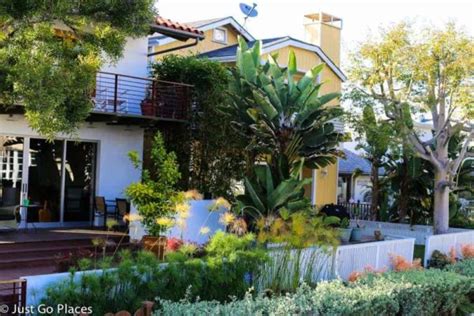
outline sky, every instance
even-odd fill
[[[342,42],[342,69],[346,61],[347,53],[356,48],[358,43],[363,41],[371,32],[376,33],[380,25],[389,25],[407,19],[416,21],[421,24],[440,25],[450,21],[455,21],[470,34],[474,35],[474,0],[464,0],[441,1],[433,0],[377,0],[354,1],[344,0],[252,0],[209,0],[157,0],[157,7],[161,16],[180,22],[186,22],[219,17],[232,16],[242,23],[244,17],[239,8],[239,3],[244,2],[250,4],[257,2],[258,17],[247,20],[246,27],[255,38],[267,38],[288,35],[304,40],[303,15],[321,11],[339,17],[343,19]]]

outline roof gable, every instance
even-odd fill
[[[243,26],[235,20],[232,16],[228,16],[228,17],[212,19],[189,22],[185,24],[195,28],[202,32],[226,25],[230,25],[235,29],[237,33],[244,37],[248,41],[255,41],[255,39],[249,32],[245,30]],[[166,36],[160,35],[158,36],[153,36],[149,38],[149,44],[153,45],[157,44],[161,45],[165,45],[174,41],[176,39]]]
[[[343,81],[347,80],[347,78],[337,65],[328,57],[320,47],[309,43],[287,36],[285,37],[281,37],[266,39],[262,39],[262,53],[269,53],[288,46],[292,46],[308,50],[316,53],[321,60]],[[237,48],[238,45],[231,45],[223,48],[201,54],[200,56],[206,57],[220,61],[227,62],[235,61]],[[249,46],[253,46],[255,41],[248,42]]]

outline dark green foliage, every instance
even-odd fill
[[[462,275],[472,278],[474,278],[474,259],[464,259],[464,260],[457,262],[457,263],[446,266],[446,270],[455,272]]]
[[[154,138],[151,150],[151,154],[152,168],[142,170],[142,180],[138,182],[133,183],[126,188],[125,193],[136,206],[143,223],[147,229],[149,235],[158,236],[167,231],[170,227],[157,223],[157,219],[163,218],[167,218],[171,219],[175,213],[175,205],[183,201],[184,197],[176,189],[176,184],[181,175],[180,175],[176,161],[176,156],[174,152],[167,152],[161,134],[157,133]],[[138,152],[130,152],[129,156],[136,169],[141,165]]]
[[[295,176],[291,176],[283,173],[287,172],[287,168],[283,168],[283,171],[273,175],[268,165],[256,165],[254,168],[254,176],[244,178],[245,194],[236,197],[237,202],[234,209],[238,214],[246,216],[249,220],[253,220],[271,215],[280,216],[280,211],[293,213],[299,211],[311,208],[310,200],[304,196],[304,186],[310,183],[312,179],[304,179],[302,180]]]
[[[192,113],[190,124],[173,127],[173,135],[179,128],[186,137],[178,140],[172,137],[169,142],[169,148],[175,151],[178,155],[184,182],[183,187],[187,189],[196,189],[206,195],[231,197],[231,181],[242,178],[244,173],[246,154],[244,150],[246,145],[244,139],[230,127],[230,119],[222,115],[218,109],[227,102],[226,89],[230,78],[228,70],[220,63],[204,59],[200,59],[194,56],[185,56],[167,55],[160,62],[153,65],[153,74],[157,79],[182,82],[194,85],[192,90],[194,103],[196,107]]]
[[[216,243],[222,245],[227,249],[224,253],[217,251],[210,247],[208,256],[201,259],[188,259],[184,257],[172,256],[175,259],[163,264],[151,253],[141,252],[133,259],[127,251],[121,255],[120,263],[116,270],[110,270],[86,273],[77,278],[79,282],[73,282],[74,274],[72,273],[68,281],[55,284],[48,289],[43,303],[53,306],[59,302],[73,306],[92,306],[94,315],[103,315],[107,312],[116,312],[122,310],[133,311],[140,307],[144,300],[153,300],[157,297],[177,301],[184,298],[208,300],[229,301],[231,296],[241,298],[252,284],[251,280],[245,280],[248,274],[257,276],[259,266],[266,260],[265,254],[256,250],[248,250],[254,238],[250,235],[236,241],[237,237],[220,233],[210,244]]]
[[[276,61],[276,56],[269,56],[268,61],[263,64],[263,60],[261,56],[261,44],[258,40],[250,50],[244,40],[240,38],[237,53],[237,67],[232,71],[233,76],[229,86],[232,102],[222,110],[232,119],[235,129],[247,139],[248,144],[247,149],[265,159],[275,175],[279,168],[278,164],[283,160],[287,161],[291,170],[295,165],[302,164],[310,168],[319,168],[335,162],[337,157],[341,155],[337,145],[343,140],[343,135],[335,130],[332,120],[342,116],[342,108],[335,106],[328,106],[329,102],[338,98],[338,92],[319,96],[321,85],[316,79],[323,69],[325,64],[318,65],[307,72],[301,79],[296,80],[297,71],[296,58],[294,52],[289,52],[288,67],[280,67]]]
[[[73,133],[87,116],[92,106],[91,97],[95,84],[95,74],[106,59],[115,60],[121,56],[127,36],[145,36],[149,31],[149,26],[155,13],[152,0],[120,1],[98,0],[77,1],[61,0],[52,1],[40,0],[5,0],[0,2],[0,104],[7,106],[21,104],[25,106],[26,116],[31,126],[41,134],[52,138],[58,132]]]

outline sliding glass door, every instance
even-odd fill
[[[12,220],[15,215],[15,207],[20,204],[22,184],[23,168],[23,161],[24,141],[23,137],[5,136],[0,135],[0,221]]]
[[[64,221],[90,221],[91,219],[93,201],[95,188],[96,143],[90,142],[78,142],[68,141],[66,146],[65,180],[64,203]]]
[[[57,222],[61,221],[61,205],[63,158],[63,153],[64,141],[61,140],[49,141],[42,139],[31,138],[29,152],[28,193],[29,204],[28,211],[28,222]]]

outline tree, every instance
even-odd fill
[[[392,125],[385,120],[376,117],[376,113],[373,106],[369,104],[364,104],[361,116],[353,116],[351,120],[353,127],[357,134],[358,148],[364,150],[364,156],[371,164],[371,172],[370,177],[372,185],[371,188],[371,212],[373,218],[379,220],[379,213],[381,201],[382,187],[379,175],[381,168],[383,168],[390,145],[393,140],[394,131]],[[359,101],[356,96],[352,95],[352,101]]]
[[[95,74],[106,60],[115,61],[121,56],[127,36],[139,36],[147,34],[154,15],[153,0],[119,1],[100,0],[82,1],[57,0],[53,1],[39,0],[3,0],[0,4],[0,104],[7,106],[22,104],[25,108],[25,114],[31,126],[42,134],[52,138],[58,132],[73,133],[87,116],[92,108],[91,96],[95,86]]]
[[[474,137],[473,117],[474,112],[472,88],[474,63],[474,49],[472,39],[453,24],[448,24],[442,29],[427,28],[421,31],[415,30],[406,23],[401,23],[387,30],[382,30],[380,37],[362,44],[353,57],[350,75],[353,82],[366,94],[384,106],[386,116],[397,124],[405,140],[419,157],[429,162],[434,168],[434,232],[445,233],[449,227],[449,193],[455,186],[454,180],[464,159],[468,156],[468,149]],[[414,122],[420,118],[420,113],[428,113],[432,122],[432,137],[428,140],[422,140]],[[448,155],[449,140],[460,131],[466,136],[455,158]]]
[[[231,119],[219,112],[219,108],[228,101],[226,91],[230,77],[228,69],[220,63],[192,56],[167,55],[160,62],[153,64],[153,74],[157,79],[182,82],[194,85],[192,89],[194,107],[189,125],[181,124],[182,134],[187,137],[177,142],[173,137],[169,145],[178,155],[185,187],[195,189],[207,195],[222,196],[228,198],[232,197],[232,185],[233,181],[242,179],[245,172],[246,163],[245,140],[230,126]],[[176,135],[179,127],[173,127],[172,133]]]
[[[327,106],[329,102],[339,97],[339,93],[332,93],[320,96],[319,92],[323,83],[317,83],[317,77],[324,68],[324,64],[318,65],[306,72],[301,79],[297,80],[297,64],[294,52],[290,52],[287,67],[280,67],[276,60],[276,56],[270,56],[264,64],[261,54],[261,42],[257,41],[253,47],[249,48],[244,40],[240,38],[237,53],[237,67],[233,71],[233,75],[229,89],[232,102],[221,110],[231,118],[234,128],[247,139],[248,145],[246,149],[265,160],[274,175],[284,169],[283,165],[289,170],[298,169],[300,165],[315,169],[336,162],[338,156],[343,155],[337,148],[344,135],[335,130],[332,121],[342,115],[342,108],[334,106]]]

